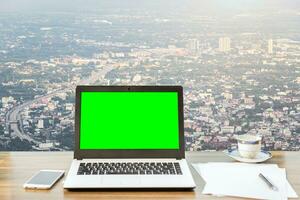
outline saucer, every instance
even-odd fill
[[[256,157],[251,159],[252,158],[247,158],[241,157],[238,151],[238,150],[234,149],[236,150],[224,150],[223,152],[230,157],[236,160],[241,162],[252,163],[258,163],[263,162],[271,158],[272,156],[273,155],[269,152],[265,151],[261,151]]]

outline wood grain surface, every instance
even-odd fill
[[[120,200],[127,199],[141,199],[148,200],[153,199],[174,200],[178,199],[182,200],[187,199],[238,199],[231,197],[217,197],[200,194],[204,186],[204,182],[191,166],[191,170],[197,185],[196,189],[189,191],[103,191],[69,191],[63,189],[63,182],[65,177],[58,182],[51,190],[25,190],[23,187],[23,183],[35,173],[42,169],[62,169],[67,171],[70,166],[73,156],[73,152],[0,152],[0,200],[13,199],[44,200],[51,199],[66,199],[70,200],[89,199],[94,199],[109,200],[116,199]],[[275,163],[282,167],[286,168],[288,179],[299,196],[300,193],[300,152],[272,152],[273,156],[267,163]],[[202,162],[219,162],[217,161],[234,162],[231,158],[226,157],[222,152],[186,152],[186,157],[189,163]]]

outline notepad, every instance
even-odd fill
[[[193,164],[193,166],[196,170],[199,173],[206,183],[206,184],[202,192],[204,194],[209,194],[221,196],[232,196],[249,198],[283,200],[289,198],[297,198],[298,196],[289,183],[286,178],[286,173],[285,169],[280,168],[274,164],[257,164],[235,163],[214,162],[212,163],[203,163]],[[271,180],[278,187],[278,191],[271,190],[258,176],[259,172],[263,174]]]

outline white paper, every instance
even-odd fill
[[[194,164],[193,166],[202,177],[205,180],[206,184],[202,193],[207,194],[219,195],[236,196],[249,198],[266,199],[287,199],[287,197],[297,197],[297,195],[290,185],[286,179],[286,174],[284,169],[280,169],[277,165],[271,164],[257,164],[235,163],[200,163],[198,164]],[[269,188],[258,176],[259,172],[263,174],[273,182],[279,189],[279,191],[274,191]]]
[[[294,189],[293,189],[291,185],[286,178],[286,182],[287,192],[288,198],[298,198],[298,196]],[[286,172],[287,171],[283,168],[279,168],[284,171],[285,174]]]

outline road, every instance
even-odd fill
[[[76,86],[76,85],[73,85],[66,88],[59,89],[45,95],[41,96],[38,97],[34,99],[23,103],[14,107],[6,113],[6,124],[8,129],[8,123],[11,123],[11,131],[11,137],[17,137],[21,139],[22,140],[27,140],[36,144],[37,145],[40,143],[29,135],[24,132],[22,125],[21,114],[20,116],[21,111],[33,104],[37,103],[43,99],[52,97],[59,93],[69,91],[75,90]],[[87,85],[93,84],[101,78],[105,78],[104,77],[107,73],[113,69],[113,67],[105,67],[101,70],[96,72],[92,72],[90,77],[86,79],[80,81],[77,85]],[[16,123],[12,123],[10,122],[14,122]],[[17,125],[19,124],[20,126]]]

